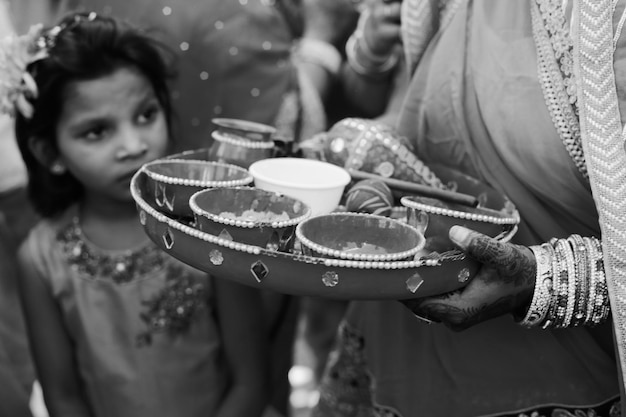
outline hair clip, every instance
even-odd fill
[[[97,17],[97,12],[91,12],[86,15],[82,14],[78,14],[74,15],[73,19],[70,23],[65,23],[55,26],[44,33],[41,36],[38,40],[42,48],[46,48],[49,50],[55,46],[58,35],[63,31],[71,29],[86,21],[90,22],[95,20]]]

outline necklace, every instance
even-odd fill
[[[110,280],[118,284],[130,282],[137,277],[143,276],[163,268],[167,255],[163,252],[153,243],[149,242],[135,249],[124,251],[109,251],[99,248],[88,240],[81,229],[78,217],[74,217],[71,223],[59,233],[58,239],[62,245],[64,254],[70,266],[85,278],[97,280]]]

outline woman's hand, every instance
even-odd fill
[[[387,56],[391,55],[400,43],[400,28],[401,0],[372,0],[369,6],[369,14],[363,25],[363,38],[372,53],[378,56]]]
[[[305,32],[303,37],[315,39],[327,42],[341,50],[347,38],[354,29],[359,15],[352,1],[348,0],[303,0],[303,5],[305,24]]]
[[[453,226],[449,234],[452,241],[472,258],[483,264],[476,275],[463,289],[437,296],[402,301],[413,313],[424,319],[442,323],[455,330],[463,330],[483,321],[509,313],[518,313],[523,316],[533,296],[536,271],[536,263],[533,253],[528,247],[505,243],[460,226]]]

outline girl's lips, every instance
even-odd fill
[[[124,183],[128,183],[130,182],[132,178],[138,170],[138,169],[123,175],[121,175],[118,179],[118,181]]]

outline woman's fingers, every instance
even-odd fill
[[[440,321],[452,329],[461,330],[491,318],[512,312],[527,305],[533,293],[536,270],[536,262],[531,250],[527,247],[499,241],[472,230],[458,226],[453,226],[449,234],[451,240],[471,257],[483,264],[479,271],[464,288],[446,294],[403,302],[417,317],[433,321]]]
[[[376,7],[374,12],[380,20],[384,20],[396,22],[400,22],[401,10],[401,2],[379,2]]]
[[[533,283],[536,272],[536,262],[532,253],[527,247],[499,241],[493,238],[484,235],[472,230],[459,226],[453,226],[450,230],[449,235],[450,239],[461,249],[474,259],[497,270],[499,274],[499,279],[518,285],[527,285],[530,279]]]

